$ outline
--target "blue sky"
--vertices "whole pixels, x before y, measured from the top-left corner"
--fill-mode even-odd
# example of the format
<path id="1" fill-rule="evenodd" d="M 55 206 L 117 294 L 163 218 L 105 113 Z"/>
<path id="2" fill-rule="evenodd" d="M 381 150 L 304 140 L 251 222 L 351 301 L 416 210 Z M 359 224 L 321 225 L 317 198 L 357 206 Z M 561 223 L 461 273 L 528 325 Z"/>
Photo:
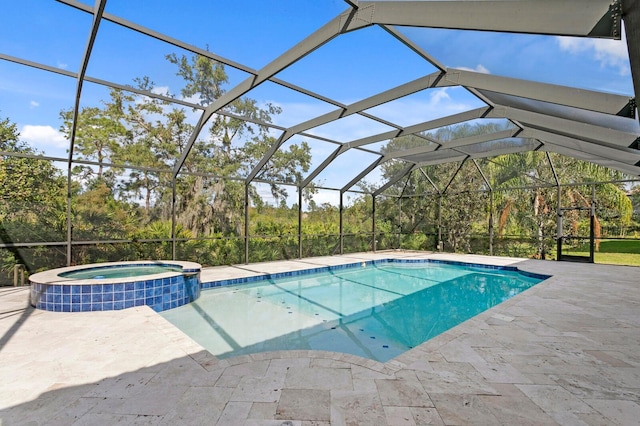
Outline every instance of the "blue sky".
<path id="1" fill-rule="evenodd" d="M 134 2 L 127 0 L 108 0 L 106 11 L 256 69 L 265 65 L 347 8 L 343 0 L 314 0 L 178 1 Z M 444 65 L 511 77 L 529 79 L 632 96 L 633 91 L 625 42 L 617 41 L 463 31 L 406 28 L 400 30 Z M 347 104 L 433 72 L 435 68 L 421 59 L 379 27 L 370 27 L 340 36 L 276 76 Z M 0 52 L 74 72 L 78 70 L 91 22 L 90 15 L 52 0 L 4 1 L 0 18 Z M 59 111 L 73 106 L 76 80 L 26 68 L 0 59 L 0 117 L 8 117 L 18 124 L 23 139 L 48 155 L 64 157 L 67 143 L 60 131 Z M 160 91 L 179 94 L 180 84 L 173 67 L 163 57 L 170 53 L 186 53 L 175 47 L 131 32 L 108 22 L 102 22 L 86 75 L 130 85 L 134 78 L 149 75 Z M 479 101 L 465 91 L 451 88 L 424 91 L 369 111 L 383 118 L 408 125 L 479 106 Z M 263 103 L 271 102 L 282 106 L 284 114 L 273 119 L 276 124 L 289 126 L 334 109 L 329 105 L 270 83 L 265 83 L 247 95 Z M 358 117 L 351 117 L 333 124 L 314 129 L 310 133 L 344 142 L 388 130 L 386 126 Z M 351 161 L 367 165 L 375 156 L 355 152 L 320 177 L 328 186 L 344 184 L 344 170 Z M 107 89 L 91 84 L 84 84 L 82 106 L 94 106 L 107 97 Z M 336 146 L 311 140 L 315 166 Z M 246 73 L 228 68 L 231 87 L 246 78 Z"/>

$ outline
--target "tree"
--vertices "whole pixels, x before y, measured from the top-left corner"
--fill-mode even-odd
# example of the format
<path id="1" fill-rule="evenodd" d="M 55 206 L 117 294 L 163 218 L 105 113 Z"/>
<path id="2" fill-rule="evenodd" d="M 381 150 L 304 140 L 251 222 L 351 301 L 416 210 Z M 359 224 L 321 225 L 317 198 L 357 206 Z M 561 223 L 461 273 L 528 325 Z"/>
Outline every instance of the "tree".
<path id="1" fill-rule="evenodd" d="M 487 227 L 482 223 L 487 223 L 487 208 L 488 204 L 486 195 L 478 191 L 486 188 L 482 177 L 472 161 L 454 163 L 438 164 L 421 167 L 388 189 L 387 193 L 405 197 L 402 201 L 401 222 L 410 225 L 402 229 L 403 233 L 409 232 L 416 235 L 436 233 L 438 223 L 441 227 L 443 241 L 448 250 L 457 251 L 472 251 L 472 237 L 478 226 Z M 401 137 L 392 139 L 383 150 L 383 153 L 403 150 L 423 146 L 438 147 L 433 141 L 441 143 L 478 134 L 494 132 L 505 129 L 498 124 L 489 123 L 475 125 L 465 124 L 457 126 L 441 128 L 434 132 L 418 136 Z M 406 167 L 406 163 L 390 161 L 384 164 L 382 168 L 384 178 L 390 179 Z M 392 203 L 388 206 L 387 220 L 392 223 L 397 214 L 393 214 L 394 208 Z"/>
<path id="2" fill-rule="evenodd" d="M 112 89 L 112 103 L 106 103 L 104 108 L 92 107 L 84 107 L 78 114 L 77 118 L 74 145 L 74 153 L 78 154 L 78 158 L 98 161 L 97 179 L 104 179 L 103 162 L 113 161 L 113 157 L 119 146 L 128 135 L 127 130 L 121 121 L 123 112 L 118 106 L 118 99 L 114 97 L 114 93 L 121 93 Z M 63 122 L 60 130 L 70 139 L 72 131 L 74 110 L 70 109 L 61 111 L 60 116 Z M 89 177 L 92 173 L 92 169 L 84 168 Z"/>
<path id="3" fill-rule="evenodd" d="M 0 122 L 0 150 L 14 154 L 0 156 L 0 229 L 0 240 L 5 243 L 19 243 L 63 240 L 66 227 L 65 222 L 65 194 L 66 182 L 60 171 L 48 161 L 37 158 L 38 152 L 21 140 L 16 124 L 4 117 Z M 46 266 L 61 264 L 58 253 L 52 250 L 35 249 L 27 251 L 9 246 L 2 254 L 2 269 L 11 270 L 16 263 L 24 264 L 30 272 Z"/>
<path id="4" fill-rule="evenodd" d="M 270 134 L 268 126 L 252 124 L 248 121 L 214 113 L 208 126 L 208 132 L 201 135 L 194 145 L 183 167 L 186 172 L 210 173 L 222 178 L 207 178 L 195 175 L 184 174 L 181 178 L 178 194 L 178 220 L 195 234 L 209 234 L 215 230 L 238 235 L 242 233 L 242 213 L 244 209 L 244 181 L 224 178 L 245 176 L 276 141 Z M 223 65 L 204 56 L 196 55 L 189 57 L 172 54 L 166 58 L 178 67 L 177 74 L 183 78 L 185 84 L 180 93 L 186 98 L 196 98 L 202 106 L 208 106 L 225 93 L 225 89 L 228 79 Z M 289 183 L 301 182 L 301 173 L 308 171 L 310 164 L 310 149 L 306 143 L 289 145 L 288 149 L 279 149 L 261 172 L 261 177 L 268 180 Z M 260 107 L 255 100 L 243 96 L 226 107 L 225 111 L 247 119 L 270 123 L 272 115 L 280 113 L 280 108 L 270 104 Z M 276 199 L 286 199 L 287 193 L 283 186 L 273 182 L 271 189 Z M 259 194 L 249 187 L 251 197 L 256 200 Z"/>

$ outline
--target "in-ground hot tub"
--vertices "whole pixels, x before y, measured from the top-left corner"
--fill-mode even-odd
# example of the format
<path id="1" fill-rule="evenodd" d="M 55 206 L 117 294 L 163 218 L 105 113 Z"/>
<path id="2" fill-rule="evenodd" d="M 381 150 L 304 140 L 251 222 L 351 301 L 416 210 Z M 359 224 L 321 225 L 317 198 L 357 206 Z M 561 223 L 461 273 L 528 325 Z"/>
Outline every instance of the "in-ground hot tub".
<path id="1" fill-rule="evenodd" d="M 201 265 L 193 262 L 175 261 L 130 261 L 93 264 L 55 269 L 34 274 L 29 279 L 31 287 L 31 304 L 38 309 L 59 312 L 70 312 L 118 310 L 136 306 L 147 305 L 158 312 L 184 305 L 197 299 L 200 294 L 200 277 Z"/>

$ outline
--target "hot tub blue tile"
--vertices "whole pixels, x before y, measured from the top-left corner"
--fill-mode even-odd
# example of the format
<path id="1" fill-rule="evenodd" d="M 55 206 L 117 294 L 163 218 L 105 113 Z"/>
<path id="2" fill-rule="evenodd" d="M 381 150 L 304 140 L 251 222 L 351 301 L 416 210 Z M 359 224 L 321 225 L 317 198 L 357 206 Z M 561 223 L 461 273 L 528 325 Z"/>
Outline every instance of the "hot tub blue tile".
<path id="1" fill-rule="evenodd" d="M 145 304 L 151 306 L 156 310 L 170 309 L 196 300 L 200 293 L 201 287 L 199 269 L 190 274 L 136 282 L 109 284 L 103 283 L 87 284 L 51 285 L 31 284 L 30 296 L 32 302 L 37 308 L 53 311 L 84 311 L 122 309 Z M 246 282 L 241 279 L 234 282 Z"/>

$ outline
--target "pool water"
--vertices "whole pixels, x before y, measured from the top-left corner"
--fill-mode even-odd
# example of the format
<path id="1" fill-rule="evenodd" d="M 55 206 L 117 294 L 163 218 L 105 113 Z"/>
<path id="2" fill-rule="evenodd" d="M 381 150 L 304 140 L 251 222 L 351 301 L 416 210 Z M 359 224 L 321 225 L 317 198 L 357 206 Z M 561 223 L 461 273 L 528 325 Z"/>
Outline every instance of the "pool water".
<path id="1" fill-rule="evenodd" d="M 441 264 L 420 263 L 416 264 L 383 264 L 304 275 L 298 277 L 266 281 L 260 284 L 218 288 L 203 291 L 199 299 L 187 305 L 160 313 L 167 319 L 216 356 L 220 358 L 267 351 L 303 349 L 324 350 L 348 353 L 384 362 L 529 288 L 542 280 L 526 276 L 517 272 Z"/>
<path id="2" fill-rule="evenodd" d="M 61 277 L 77 279 L 90 279 L 125 278 L 156 274 L 168 272 L 182 272 L 182 267 L 174 265 L 167 265 L 125 265 L 99 267 L 76 270 L 59 274 Z"/>

